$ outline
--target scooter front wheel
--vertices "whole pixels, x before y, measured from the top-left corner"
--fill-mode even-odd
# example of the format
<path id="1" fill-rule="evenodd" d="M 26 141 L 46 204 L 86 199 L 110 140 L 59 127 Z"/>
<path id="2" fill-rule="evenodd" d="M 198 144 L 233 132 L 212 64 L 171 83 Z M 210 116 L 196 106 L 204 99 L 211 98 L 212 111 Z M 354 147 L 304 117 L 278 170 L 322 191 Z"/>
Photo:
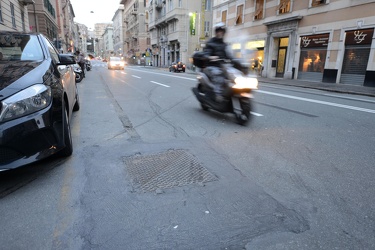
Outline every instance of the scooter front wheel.
<path id="1" fill-rule="evenodd" d="M 244 99 L 240 100 L 240 103 L 242 111 L 241 113 L 235 113 L 237 122 L 241 125 L 247 125 L 250 120 L 251 104 L 250 100 L 248 99 Z"/>

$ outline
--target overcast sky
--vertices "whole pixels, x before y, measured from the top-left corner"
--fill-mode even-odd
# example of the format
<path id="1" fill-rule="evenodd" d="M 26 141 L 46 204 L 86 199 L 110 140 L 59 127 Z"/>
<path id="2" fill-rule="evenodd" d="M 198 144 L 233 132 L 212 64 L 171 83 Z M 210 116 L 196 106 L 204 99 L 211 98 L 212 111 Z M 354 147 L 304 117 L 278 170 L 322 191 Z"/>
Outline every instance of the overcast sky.
<path id="1" fill-rule="evenodd" d="M 120 0 L 71 0 L 71 4 L 72 4 L 75 16 L 74 21 L 85 25 L 89 28 L 93 29 L 95 23 L 108 23 L 112 22 L 113 17 L 120 4 Z"/>

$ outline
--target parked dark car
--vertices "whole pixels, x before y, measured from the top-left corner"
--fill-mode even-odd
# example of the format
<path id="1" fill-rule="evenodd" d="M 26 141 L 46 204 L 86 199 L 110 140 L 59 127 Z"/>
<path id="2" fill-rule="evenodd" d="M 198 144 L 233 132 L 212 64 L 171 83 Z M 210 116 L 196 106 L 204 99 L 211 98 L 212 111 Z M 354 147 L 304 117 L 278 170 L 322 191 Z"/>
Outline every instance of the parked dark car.
<path id="1" fill-rule="evenodd" d="M 185 72 L 186 66 L 184 63 L 180 62 L 174 62 L 170 65 L 169 70 L 169 72 Z"/>
<path id="2" fill-rule="evenodd" d="M 0 171 L 12 169 L 43 159 L 57 153 L 63 156 L 70 156 L 73 151 L 70 123 L 73 111 L 77 111 L 80 107 L 75 75 L 71 66 L 76 63 L 74 56 L 69 54 L 59 54 L 53 44 L 41 34 L 22 33 L 1 31 L 0 36 Z"/>

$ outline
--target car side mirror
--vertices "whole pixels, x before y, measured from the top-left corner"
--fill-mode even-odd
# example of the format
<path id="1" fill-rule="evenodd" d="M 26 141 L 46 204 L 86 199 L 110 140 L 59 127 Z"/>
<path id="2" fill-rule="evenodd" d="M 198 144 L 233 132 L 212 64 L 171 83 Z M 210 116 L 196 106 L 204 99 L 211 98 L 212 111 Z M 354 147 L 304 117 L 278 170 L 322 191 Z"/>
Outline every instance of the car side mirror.
<path id="1" fill-rule="evenodd" d="M 74 55 L 68 54 L 60 54 L 58 55 L 59 57 L 59 61 L 58 65 L 69 65 L 76 64 L 76 61 Z"/>

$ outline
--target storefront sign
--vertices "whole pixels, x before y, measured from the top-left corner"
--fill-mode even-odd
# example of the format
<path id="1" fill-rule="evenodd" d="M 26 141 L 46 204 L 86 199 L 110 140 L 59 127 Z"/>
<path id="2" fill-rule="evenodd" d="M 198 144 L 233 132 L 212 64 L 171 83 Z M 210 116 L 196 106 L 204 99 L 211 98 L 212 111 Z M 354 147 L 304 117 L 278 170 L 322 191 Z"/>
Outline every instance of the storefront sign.
<path id="1" fill-rule="evenodd" d="M 374 29 L 363 29 L 361 30 L 348 31 L 347 30 L 346 35 L 345 45 L 360 45 L 371 44 L 374 31 Z"/>
<path id="2" fill-rule="evenodd" d="M 305 36 L 301 37 L 301 48 L 306 48 L 323 47 L 327 47 L 328 45 L 329 38 L 329 34 L 321 34 L 317 35 Z"/>

